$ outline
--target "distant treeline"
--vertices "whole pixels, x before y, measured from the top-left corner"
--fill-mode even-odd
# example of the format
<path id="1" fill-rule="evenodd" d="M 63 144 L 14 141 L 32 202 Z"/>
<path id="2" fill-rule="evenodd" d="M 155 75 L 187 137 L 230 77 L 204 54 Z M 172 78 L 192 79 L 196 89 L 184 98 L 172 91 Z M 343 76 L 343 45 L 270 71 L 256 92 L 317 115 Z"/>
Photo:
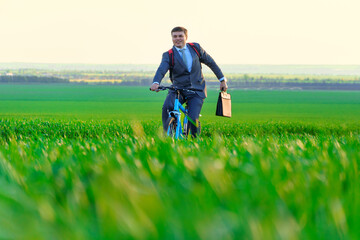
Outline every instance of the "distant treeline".
<path id="1" fill-rule="evenodd" d="M 243 64 L 226 64 L 220 66 L 224 73 L 229 73 L 264 74 L 268 73 L 285 74 L 296 74 L 319 75 L 360 75 L 360 65 L 293 65 L 295 64 L 287 65 L 273 65 Z M 2 69 L 11 71 L 24 70 L 40 70 L 50 72 L 56 71 L 61 72 L 66 71 L 89 72 L 93 71 L 104 72 L 155 72 L 158 67 L 158 64 L 62 64 L 40 63 L 0 63 L 0 71 Z M 210 73 L 211 71 L 207 66 L 203 66 L 204 73 Z"/>
<path id="2" fill-rule="evenodd" d="M 24 76 L 14 75 L 8 75 L 4 76 L 0 76 L 0 83 L 69 83 L 69 79 L 59 78 L 60 77 L 46 76 L 28 76 L 22 75 Z"/>
<path id="3" fill-rule="evenodd" d="M 230 84 L 231 83 L 257 83 L 261 82 L 268 83 L 272 82 L 277 83 L 289 82 L 298 83 L 360 83 L 360 76 L 332 76 L 310 75 L 290 75 L 268 74 L 225 74 Z M 73 79 L 82 79 L 85 83 L 87 79 L 88 80 L 100 80 L 98 81 L 107 80 L 121 80 L 125 84 L 126 81 L 131 85 L 140 85 L 144 84 L 146 85 L 152 82 L 155 73 L 143 72 L 119 73 L 110 72 L 106 72 L 102 73 L 96 72 L 91 73 L 87 72 L 80 72 L 78 73 L 67 73 L 63 76 L 70 79 L 70 82 Z M 214 74 L 204 74 L 205 78 L 207 82 L 218 82 Z M 168 78 L 167 74 L 164 78 L 165 82 Z"/>
<path id="4" fill-rule="evenodd" d="M 110 81 L 108 80 L 110 79 L 104 79 L 97 81 L 93 79 L 92 80 L 94 81 L 89 80 L 71 81 L 70 82 L 70 83 L 74 84 L 97 85 L 112 85 L 131 86 L 150 86 L 152 83 L 152 79 L 147 79 L 129 80 L 116 79 L 112 79 L 110 80 L 115 80 L 114 82 Z M 162 83 L 166 82 L 169 83 L 167 81 L 163 81 Z M 116 81 L 116 80 L 122 80 L 117 82 Z"/>
<path id="5" fill-rule="evenodd" d="M 311 83 L 307 82 L 301 83 L 303 82 L 233 82 L 228 84 L 231 88 L 242 89 L 290 89 L 313 90 L 353 90 L 360 91 L 360 83 L 337 83 L 319 82 L 315 82 Z"/>
<path id="6" fill-rule="evenodd" d="M 132 72 L 110 71 L 76 71 L 74 70 L 62 71 L 35 69 L 24 69 L 8 70 L 0 70 L 0 83 L 60 83 L 83 84 L 110 85 L 133 86 L 147 86 L 151 85 L 154 76 L 154 72 Z M 228 87 L 240 89 L 282 89 L 327 90 L 360 90 L 360 76 L 352 76 L 346 75 L 342 76 L 336 75 L 312 75 L 290 74 L 225 74 L 228 80 Z M 217 87 L 219 83 L 214 74 L 205 72 L 204 76 L 209 87 Z M 162 83 L 166 85 L 171 84 L 166 74 Z"/>
<path id="7" fill-rule="evenodd" d="M 302 83 L 360 83 L 360 76 L 351 76 L 321 75 L 306 75 L 284 74 L 230 74 L 226 76 L 229 81 L 234 82 L 251 83 L 256 82 L 254 83 L 265 82 L 263 83 L 270 82 L 276 82 L 281 83 L 285 82 Z"/>

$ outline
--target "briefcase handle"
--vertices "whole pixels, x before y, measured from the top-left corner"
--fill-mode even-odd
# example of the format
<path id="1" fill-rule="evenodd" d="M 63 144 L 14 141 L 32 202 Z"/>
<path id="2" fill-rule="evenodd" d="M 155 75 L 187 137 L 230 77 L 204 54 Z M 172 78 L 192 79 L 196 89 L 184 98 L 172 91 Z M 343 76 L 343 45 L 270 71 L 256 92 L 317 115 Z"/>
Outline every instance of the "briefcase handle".
<path id="1" fill-rule="evenodd" d="M 225 91 L 221 91 L 221 97 L 224 99 L 231 99 L 231 95 L 229 94 Z"/>

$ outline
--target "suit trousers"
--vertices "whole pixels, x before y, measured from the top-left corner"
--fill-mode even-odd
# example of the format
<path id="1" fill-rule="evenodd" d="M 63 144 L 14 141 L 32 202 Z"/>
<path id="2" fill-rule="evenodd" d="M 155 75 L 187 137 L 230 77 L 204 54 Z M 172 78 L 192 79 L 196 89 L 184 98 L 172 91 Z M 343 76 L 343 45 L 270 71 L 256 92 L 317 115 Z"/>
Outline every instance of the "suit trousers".
<path id="1" fill-rule="evenodd" d="M 204 100 L 204 99 L 200 97 L 197 93 L 194 92 L 182 91 L 179 97 L 179 102 L 182 104 L 186 102 L 187 102 L 188 112 L 189 117 L 195 122 L 199 121 L 199 117 L 202 107 Z M 173 110 L 174 108 L 174 104 L 177 92 L 173 91 L 169 91 L 169 92 L 164 102 L 162 110 L 162 117 L 163 127 L 166 133 L 168 125 L 167 127 L 166 125 L 167 120 L 169 117 L 169 112 Z M 200 126 L 199 128 L 194 125 L 189 121 L 190 131 L 193 137 L 196 137 L 200 132 Z"/>

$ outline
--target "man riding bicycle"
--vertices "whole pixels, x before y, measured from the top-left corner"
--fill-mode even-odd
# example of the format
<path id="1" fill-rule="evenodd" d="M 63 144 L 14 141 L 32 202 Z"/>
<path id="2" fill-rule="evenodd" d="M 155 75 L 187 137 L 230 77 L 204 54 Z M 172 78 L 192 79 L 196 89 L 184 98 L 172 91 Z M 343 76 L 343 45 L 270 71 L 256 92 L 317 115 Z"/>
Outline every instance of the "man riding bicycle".
<path id="1" fill-rule="evenodd" d="M 206 97 L 206 87 L 205 80 L 202 73 L 201 67 L 201 63 L 206 64 L 214 73 L 220 82 L 220 90 L 225 91 L 227 90 L 226 80 L 222 72 L 211 56 L 204 51 L 198 43 L 186 43 L 187 37 L 187 30 L 183 27 L 174 27 L 171 32 L 172 40 L 174 45 L 172 49 L 167 52 L 163 53 L 161 63 L 155 74 L 150 90 L 154 91 L 158 91 L 159 85 L 169 69 L 170 71 L 170 78 L 172 82 L 172 85 L 181 88 L 194 88 L 200 91 L 182 91 L 179 100 L 181 104 L 187 102 L 189 116 L 194 122 L 198 123 L 199 117 L 204 100 Z M 164 130 L 167 131 L 166 123 L 169 116 L 169 112 L 174 108 L 175 91 L 169 91 L 162 108 L 162 119 Z M 200 132 L 200 128 L 191 123 L 190 124 L 190 132 L 194 138 Z"/>

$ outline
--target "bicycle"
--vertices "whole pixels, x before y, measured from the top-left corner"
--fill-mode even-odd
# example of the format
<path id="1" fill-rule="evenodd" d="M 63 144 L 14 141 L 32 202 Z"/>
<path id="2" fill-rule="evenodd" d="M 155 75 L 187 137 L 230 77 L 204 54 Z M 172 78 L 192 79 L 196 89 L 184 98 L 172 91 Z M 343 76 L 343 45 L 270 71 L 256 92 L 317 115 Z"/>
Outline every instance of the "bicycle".
<path id="1" fill-rule="evenodd" d="M 175 97 L 174 107 L 173 111 L 169 111 L 169 117 L 165 125 L 166 127 L 167 125 L 167 135 L 174 138 L 175 139 L 182 139 L 186 138 L 189 132 L 189 128 L 188 124 L 189 122 L 198 127 L 200 127 L 200 122 L 196 122 L 191 119 L 188 114 L 188 110 L 186 105 L 185 109 L 180 102 L 179 97 L 181 93 L 181 91 L 186 91 L 194 93 L 196 91 L 203 91 L 198 89 L 192 88 L 180 88 L 172 86 L 167 87 L 165 86 L 160 86 L 159 85 L 158 90 L 173 90 L 177 93 Z M 183 122 L 181 122 L 181 113 L 182 111 L 185 115 L 183 119 Z"/>

